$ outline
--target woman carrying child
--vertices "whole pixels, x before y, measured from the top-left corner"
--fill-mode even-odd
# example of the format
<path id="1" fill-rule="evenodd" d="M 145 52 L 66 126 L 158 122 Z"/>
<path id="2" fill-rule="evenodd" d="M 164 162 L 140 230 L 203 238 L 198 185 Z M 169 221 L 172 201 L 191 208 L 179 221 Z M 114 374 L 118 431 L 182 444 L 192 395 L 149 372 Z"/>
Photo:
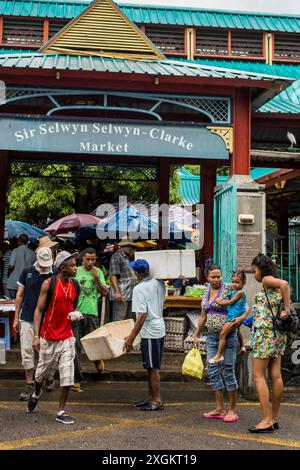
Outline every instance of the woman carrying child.
<path id="1" fill-rule="evenodd" d="M 238 342 L 237 334 L 235 330 L 228 334 L 226 341 L 226 346 L 224 352 L 224 362 L 211 364 L 209 360 L 215 356 L 218 350 L 220 334 L 227 318 L 227 312 L 224 306 L 217 303 L 217 299 L 228 300 L 232 289 L 231 285 L 222 283 L 222 275 L 221 268 L 217 265 L 211 265 L 208 269 L 207 277 L 209 286 L 202 303 L 202 308 L 197 328 L 194 337 L 194 347 L 198 348 L 198 337 L 206 326 L 208 332 L 206 346 L 207 344 L 207 358 L 208 374 L 211 387 L 215 394 L 216 406 L 214 410 L 204 413 L 203 417 L 207 419 L 220 419 L 227 423 L 231 423 L 236 422 L 239 418 L 236 412 L 236 405 L 238 384 L 235 373 L 235 367 Z M 225 412 L 223 392 L 225 388 L 228 392 L 229 404 L 229 410 Z M 242 319 L 236 319 L 236 323 L 241 323 Z"/>
<path id="2" fill-rule="evenodd" d="M 229 300 L 216 299 L 216 303 L 222 306 L 227 306 L 227 314 L 226 321 L 221 332 L 217 354 L 209 360 L 209 364 L 213 364 L 224 361 L 223 353 L 225 349 L 227 336 L 234 331 L 235 331 L 240 324 L 246 317 L 247 297 L 243 289 L 246 283 L 246 276 L 244 270 L 235 270 L 232 275 L 232 290 Z M 241 352 L 245 352 L 245 348 L 243 344 L 243 339 L 241 334 L 238 330 L 239 341 L 241 348 Z"/>

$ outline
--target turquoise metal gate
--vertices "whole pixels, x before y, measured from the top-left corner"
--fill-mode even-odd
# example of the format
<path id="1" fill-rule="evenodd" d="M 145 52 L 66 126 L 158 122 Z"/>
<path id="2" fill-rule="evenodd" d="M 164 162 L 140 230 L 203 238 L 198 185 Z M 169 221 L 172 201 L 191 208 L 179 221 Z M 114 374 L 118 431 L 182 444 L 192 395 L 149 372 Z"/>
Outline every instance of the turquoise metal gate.
<path id="1" fill-rule="evenodd" d="M 276 241 L 274 240 L 272 244 L 272 251 L 270 254 L 274 262 L 279 269 L 280 277 L 288 281 L 291 289 L 291 294 L 293 302 L 300 302 L 300 224 L 296 223 L 289 226 L 288 251 L 284 250 L 282 240 Z"/>
<path id="2" fill-rule="evenodd" d="M 221 266 L 223 274 L 223 278 L 225 282 L 230 282 L 232 271 L 237 266 L 237 187 L 236 183 L 227 183 L 229 184 L 222 185 L 215 195 L 214 206 L 214 260 Z"/>

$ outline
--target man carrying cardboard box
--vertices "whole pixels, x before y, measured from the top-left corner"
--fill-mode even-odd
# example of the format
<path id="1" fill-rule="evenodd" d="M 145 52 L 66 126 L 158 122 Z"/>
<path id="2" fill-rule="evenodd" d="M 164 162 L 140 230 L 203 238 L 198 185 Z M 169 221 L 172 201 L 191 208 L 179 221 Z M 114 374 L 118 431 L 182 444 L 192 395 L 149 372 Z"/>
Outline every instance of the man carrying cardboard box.
<path id="1" fill-rule="evenodd" d="M 165 298 L 165 286 L 163 281 L 156 280 L 150 276 L 150 268 L 148 262 L 142 258 L 129 265 L 134 271 L 139 283 L 133 290 L 132 303 L 132 311 L 137 315 L 137 321 L 130 335 L 125 338 L 124 349 L 129 352 L 132 346 L 134 340 L 139 332 L 141 336 L 141 346 L 143 366 L 148 371 L 148 398 L 135 403 L 135 405 L 144 411 L 156 411 L 164 409 L 161 401 L 160 390 L 160 371 L 162 357 L 165 332 L 165 325 L 163 317 L 163 306 Z"/>

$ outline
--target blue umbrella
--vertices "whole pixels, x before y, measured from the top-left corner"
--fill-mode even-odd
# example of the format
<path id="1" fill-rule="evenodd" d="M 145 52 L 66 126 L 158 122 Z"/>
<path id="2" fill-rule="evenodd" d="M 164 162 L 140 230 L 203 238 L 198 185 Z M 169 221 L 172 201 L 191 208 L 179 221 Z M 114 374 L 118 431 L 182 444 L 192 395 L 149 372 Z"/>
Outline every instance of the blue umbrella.
<path id="1" fill-rule="evenodd" d="M 8 239 L 6 238 L 18 237 L 22 234 L 26 234 L 29 237 L 39 238 L 47 235 L 44 231 L 25 222 L 13 220 L 5 220 L 5 227 L 4 238 Z"/>

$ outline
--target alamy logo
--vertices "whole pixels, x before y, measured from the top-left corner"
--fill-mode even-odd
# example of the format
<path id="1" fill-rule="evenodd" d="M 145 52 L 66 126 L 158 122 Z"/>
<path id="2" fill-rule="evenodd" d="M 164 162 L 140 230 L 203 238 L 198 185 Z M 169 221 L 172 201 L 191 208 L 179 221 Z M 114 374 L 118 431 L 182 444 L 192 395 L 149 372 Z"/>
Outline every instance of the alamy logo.
<path id="1" fill-rule="evenodd" d="M 5 82 L 0 80 L 0 105 L 1 105 L 5 104 L 6 96 L 6 89 Z"/>
<path id="2" fill-rule="evenodd" d="M 300 363 L 300 340 L 294 340 L 291 347 L 292 350 L 296 350 L 292 353 L 291 357 L 291 360 L 294 365 L 299 365 Z"/>
<path id="3" fill-rule="evenodd" d="M 102 240 L 113 239 L 118 239 L 128 236 L 133 240 L 159 240 L 157 239 L 190 242 L 196 245 L 196 249 L 201 249 L 203 245 L 204 231 L 204 210 L 203 205 L 198 204 L 192 208 L 191 206 L 159 204 L 155 203 L 146 205 L 141 203 L 128 203 L 127 196 L 119 196 L 119 205 L 103 204 L 98 207 L 95 215 L 102 220 L 96 227 L 97 237 Z"/>

